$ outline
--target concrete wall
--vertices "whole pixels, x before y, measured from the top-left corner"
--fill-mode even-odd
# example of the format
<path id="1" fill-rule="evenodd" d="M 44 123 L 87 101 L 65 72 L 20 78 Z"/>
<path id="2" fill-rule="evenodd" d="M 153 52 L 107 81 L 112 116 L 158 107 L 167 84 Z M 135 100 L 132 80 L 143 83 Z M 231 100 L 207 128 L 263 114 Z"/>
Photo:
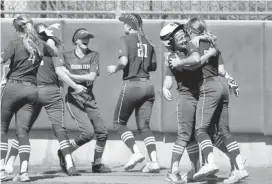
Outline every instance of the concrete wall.
<path id="1" fill-rule="evenodd" d="M 243 152 L 249 159 L 250 165 L 272 165 L 271 151 L 272 139 L 272 76 L 271 72 L 272 64 L 272 42 L 272 22 L 250 21 L 207 21 L 209 28 L 214 34 L 218 36 L 218 44 L 223 53 L 227 70 L 237 81 L 241 87 L 241 95 L 239 98 L 231 97 L 230 110 L 230 123 L 231 131 L 236 134 Z M 107 125 L 109 130 L 113 130 L 112 119 L 114 110 L 120 90 L 121 80 L 121 71 L 118 75 L 109 76 L 106 72 L 106 66 L 117 62 L 117 49 L 118 40 L 123 34 L 123 25 L 115 20 L 61 20 L 37 19 L 36 22 L 42 21 L 49 25 L 58 22 L 61 24 L 61 30 L 54 32 L 63 41 L 66 50 L 72 49 L 73 45 L 71 39 L 73 32 L 78 28 L 83 27 L 94 33 L 95 37 L 92 41 L 92 49 L 99 52 L 101 56 L 100 65 L 101 75 L 95 83 L 94 90 L 101 112 L 101 114 Z M 172 88 L 173 101 L 170 102 L 164 99 L 161 91 L 165 69 L 162 61 L 164 49 L 160 43 L 159 34 L 162 22 L 158 20 L 144 20 L 144 29 L 149 38 L 155 44 L 159 66 L 157 71 L 151 75 L 152 81 L 156 89 L 156 99 L 152 115 L 151 124 L 152 130 L 158 132 L 157 137 L 159 141 L 158 145 L 160 158 L 165 165 L 169 165 L 171 148 L 175 133 L 177 128 L 175 111 L 176 85 Z M 53 138 L 51 131 L 51 126 L 44 111 L 42 111 L 33 129 L 33 137 L 32 142 L 33 154 L 39 152 L 43 149 L 41 157 L 37 158 L 32 157 L 32 163 L 46 163 L 51 161 L 55 162 L 56 157 L 55 152 L 57 143 Z M 122 163 L 122 157 L 126 157 L 129 152 L 125 148 L 116 136 L 116 134 L 111 134 L 111 139 L 107 145 L 105 156 L 106 161 L 112 162 L 112 154 L 116 155 L 117 161 Z M 2 52 L 10 40 L 15 38 L 15 33 L 13 29 L 11 19 L 1 19 L 1 50 Z M 92 158 L 93 142 L 90 147 L 86 146 L 75 153 L 78 161 L 84 163 Z M 77 126 L 66 110 L 65 117 L 67 127 L 73 132 L 77 130 Z M 127 125 L 133 130 L 136 130 L 134 114 Z M 122 150 L 122 152 L 114 152 L 106 153 L 110 149 Z M 14 120 L 11 125 L 11 129 L 14 129 Z M 87 157 L 82 159 L 82 153 Z M 257 156 L 260 159 L 250 159 Z M 171 134 L 164 134 L 169 131 Z M 37 148 L 35 145 L 42 145 Z M 64 94 L 66 89 L 62 89 Z M 259 152 L 260 149 L 265 151 Z M 143 142 L 139 143 L 143 146 Z"/>

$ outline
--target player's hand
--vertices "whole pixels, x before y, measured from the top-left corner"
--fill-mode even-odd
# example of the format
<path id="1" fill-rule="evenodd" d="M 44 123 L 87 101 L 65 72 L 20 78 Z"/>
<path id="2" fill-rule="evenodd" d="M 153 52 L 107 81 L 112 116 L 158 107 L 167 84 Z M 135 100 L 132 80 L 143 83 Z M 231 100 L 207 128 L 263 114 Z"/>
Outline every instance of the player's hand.
<path id="1" fill-rule="evenodd" d="M 207 53 L 212 56 L 216 56 L 217 54 L 217 49 L 213 48 L 215 47 L 210 47 Z"/>
<path id="2" fill-rule="evenodd" d="M 81 85 L 77 84 L 75 89 L 73 90 L 76 90 L 72 93 L 77 94 L 87 91 L 86 90 L 88 89 L 86 87 Z"/>
<path id="3" fill-rule="evenodd" d="M 197 47 L 199 47 L 200 37 L 196 37 L 192 39 L 191 39 L 190 43 L 191 43 Z"/>
<path id="4" fill-rule="evenodd" d="M 1 88 L 3 88 L 7 82 L 7 80 L 4 76 L 1 81 Z"/>
<path id="5" fill-rule="evenodd" d="M 169 66 L 172 68 L 176 68 L 180 66 L 182 66 L 181 60 L 180 59 L 176 53 L 175 56 L 176 57 L 173 57 L 169 58 Z"/>
<path id="6" fill-rule="evenodd" d="M 107 71 L 110 75 L 116 73 L 117 67 L 115 65 L 111 65 L 107 67 Z"/>
<path id="7" fill-rule="evenodd" d="M 233 78 L 229 78 L 228 80 L 228 84 L 231 92 L 233 92 L 236 97 L 238 97 L 240 93 L 240 89 L 239 86 Z"/>
<path id="8" fill-rule="evenodd" d="M 170 90 L 164 87 L 163 88 L 163 93 L 164 97 L 168 100 L 172 100 L 172 98 Z"/>

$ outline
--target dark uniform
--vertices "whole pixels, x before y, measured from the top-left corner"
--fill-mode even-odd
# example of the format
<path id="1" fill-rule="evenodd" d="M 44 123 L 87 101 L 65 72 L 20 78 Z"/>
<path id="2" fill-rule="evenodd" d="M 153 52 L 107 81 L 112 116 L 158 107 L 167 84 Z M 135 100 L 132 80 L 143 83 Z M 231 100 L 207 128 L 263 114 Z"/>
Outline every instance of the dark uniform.
<path id="1" fill-rule="evenodd" d="M 140 44 L 138 40 L 137 34 L 129 34 L 131 35 L 124 36 L 120 38 L 119 57 L 125 56 L 128 58 L 128 62 L 126 66 L 123 70 L 123 86 L 115 109 L 114 116 L 114 124 L 117 129 L 119 124 L 123 125 L 127 124 L 129 118 L 135 109 L 137 126 L 139 130 L 149 129 L 149 124 L 153 105 L 155 98 L 154 86 L 151 83 L 149 79 L 150 75 L 149 74 L 150 71 L 154 71 L 157 69 L 152 67 L 152 63 L 156 63 L 156 55 L 154 49 L 144 37 L 142 37 L 144 52 L 140 49 Z M 142 54 L 144 54 L 143 61 L 142 60 Z"/>
<path id="2" fill-rule="evenodd" d="M 206 63 L 201 67 L 203 76 L 203 80 L 200 84 L 200 91 L 199 100 L 197 105 L 196 118 L 196 129 L 197 133 L 207 133 L 209 127 L 216 110 L 220 103 L 223 95 L 223 88 L 218 76 L 218 65 L 221 64 L 221 60 L 220 53 L 216 56 L 212 56 L 207 63 Z M 209 42 L 207 42 L 201 41 L 198 49 L 199 51 L 200 56 L 204 55 L 207 50 L 209 50 L 210 46 Z"/>
<path id="3" fill-rule="evenodd" d="M 69 141 L 66 128 L 64 124 L 64 104 L 60 90 L 60 86 L 58 77 L 55 71 L 55 67 L 60 67 L 65 64 L 59 61 L 61 60 L 53 61 L 51 57 L 45 56 L 42 61 L 37 74 L 37 81 L 38 97 L 34 109 L 31 121 L 31 124 L 25 125 L 29 127 L 29 131 L 35 122 L 39 115 L 41 111 L 42 107 L 44 107 L 48 115 L 49 119 L 52 124 L 53 130 L 55 135 L 60 143 L 60 147 L 62 150 L 69 147 Z M 65 155 L 69 153 L 67 149 L 64 154 Z"/>
<path id="4" fill-rule="evenodd" d="M 29 124 L 31 124 L 31 119 L 34 105 L 37 99 L 38 95 L 36 84 L 36 75 L 40 64 L 43 59 L 36 54 L 35 61 L 29 60 L 30 54 L 27 52 L 23 43 L 23 38 L 21 37 L 15 40 L 11 41 L 2 56 L 3 61 L 11 60 L 10 65 L 10 70 L 7 76 L 8 80 L 3 90 L 2 96 L 1 111 L 1 160 L 4 160 L 6 156 L 8 147 L 7 141 L 7 134 L 9 127 L 11 119 L 16 112 L 16 134 L 19 140 L 19 148 L 21 167 L 21 172 L 27 172 L 27 167 L 23 166 L 22 168 L 22 163 L 26 162 L 27 164 L 29 161 L 30 149 L 30 145 L 28 136 L 29 130 Z M 52 49 L 48 46 L 44 44 L 44 48 L 43 52 L 45 56 L 53 57 L 57 56 Z"/>
<path id="5" fill-rule="evenodd" d="M 166 75 L 175 77 L 177 83 L 178 97 L 177 106 L 176 113 L 177 111 L 178 133 L 178 140 L 183 141 L 189 142 L 193 138 L 193 134 L 195 123 L 195 118 L 196 108 L 199 96 L 199 89 L 198 85 L 202 78 L 202 73 L 201 69 L 197 69 L 192 71 L 183 69 L 180 72 L 179 69 L 171 69 L 168 66 L 166 73 Z M 189 43 L 183 51 L 178 54 L 181 59 L 185 58 L 192 53 L 197 51 L 197 48 L 193 44 Z M 182 145 L 185 146 L 187 145 Z"/>
<path id="6" fill-rule="evenodd" d="M 42 59 L 37 56 L 35 61 L 28 60 L 29 54 L 25 49 L 23 42 L 23 38 L 19 38 L 10 42 L 4 53 L 2 57 L 4 61 L 10 59 L 10 70 L 7 76 L 8 80 L 3 90 L 2 96 L 1 111 L 1 134 L 6 134 L 12 117 L 14 113 L 21 109 L 23 117 L 18 117 L 21 125 L 25 124 L 29 124 L 32 112 L 32 111 L 29 107 L 21 108 L 27 104 L 33 104 L 36 102 L 38 95 L 36 86 L 37 82 L 36 75 L 40 64 Z M 44 54 L 50 57 L 57 56 L 51 48 L 45 45 L 44 48 Z M 19 135 L 25 136 L 25 130 L 22 130 L 20 124 L 17 128 L 17 132 Z"/>
<path id="7" fill-rule="evenodd" d="M 74 89 L 70 87 L 68 88 L 68 92 L 66 96 L 66 100 L 67 104 L 72 116 L 78 124 L 79 128 L 81 132 L 80 136 L 76 137 L 74 141 L 75 141 L 76 146 L 80 146 L 90 141 L 93 137 L 95 132 L 97 140 L 105 142 L 107 140 L 108 134 L 105 123 L 102 119 L 92 90 L 93 88 L 93 82 L 89 81 L 83 81 L 85 82 L 75 80 L 76 83 L 84 86 L 87 88 L 87 92 L 85 92 L 78 94 L 74 94 Z M 99 53 L 94 51 L 88 50 L 87 54 L 81 59 L 75 54 L 75 50 L 74 50 L 64 53 L 64 59 L 66 63 L 66 68 L 73 74 L 81 75 L 88 74 L 91 72 L 95 72 L 99 77 Z"/>

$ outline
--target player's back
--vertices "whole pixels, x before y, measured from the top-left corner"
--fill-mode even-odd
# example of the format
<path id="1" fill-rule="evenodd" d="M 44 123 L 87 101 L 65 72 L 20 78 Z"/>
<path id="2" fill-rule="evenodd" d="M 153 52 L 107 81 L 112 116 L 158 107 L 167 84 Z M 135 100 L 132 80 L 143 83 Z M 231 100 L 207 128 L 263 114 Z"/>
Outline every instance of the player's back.
<path id="1" fill-rule="evenodd" d="M 39 66 L 42 59 L 36 53 L 35 57 L 35 61 L 29 60 L 30 55 L 26 50 L 23 41 L 23 39 L 24 38 L 20 37 L 15 40 L 11 41 L 11 43 L 10 43 L 14 49 L 12 57 L 10 59 L 11 61 L 10 66 L 10 70 L 7 76 L 11 79 L 20 80 L 31 82 L 35 82 L 36 80 L 36 76 L 38 69 Z"/>
<path id="2" fill-rule="evenodd" d="M 38 70 L 37 77 L 37 83 L 38 85 L 53 84 L 59 85 L 59 82 L 58 77 L 56 73 L 52 58 L 53 57 L 44 56 L 42 61 Z"/>
<path id="3" fill-rule="evenodd" d="M 219 53 L 218 55 L 210 57 L 208 61 L 202 66 L 202 70 L 203 76 L 204 78 L 218 76 L 218 69 L 219 57 Z M 207 53 L 207 52 L 211 46 L 209 41 L 200 41 L 199 48 L 199 52 L 200 56 L 202 56 Z"/>
<path id="4" fill-rule="evenodd" d="M 131 34 L 120 38 L 122 39 L 126 42 L 128 51 L 128 62 L 125 68 L 124 69 L 123 79 L 136 78 L 134 77 L 144 78 L 148 78 L 149 76 L 149 68 L 152 62 L 152 58 L 155 51 L 153 47 L 148 41 L 145 37 L 141 36 L 142 40 L 143 51 L 142 51 L 140 42 L 139 42 L 137 34 Z"/>

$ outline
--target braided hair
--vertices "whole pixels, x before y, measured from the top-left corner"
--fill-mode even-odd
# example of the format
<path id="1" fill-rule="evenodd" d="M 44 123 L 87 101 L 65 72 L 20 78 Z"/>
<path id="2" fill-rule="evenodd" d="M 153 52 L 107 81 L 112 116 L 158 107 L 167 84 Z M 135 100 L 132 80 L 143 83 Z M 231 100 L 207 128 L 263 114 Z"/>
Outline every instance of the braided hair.
<path id="1" fill-rule="evenodd" d="M 25 48 L 30 54 L 30 55 L 29 59 L 33 61 L 35 60 L 35 56 L 38 55 L 40 58 L 43 57 L 44 52 L 43 54 L 44 43 L 39 37 L 39 36 L 33 26 L 33 21 L 28 17 L 24 15 L 22 15 L 13 20 L 13 25 L 16 31 L 25 34 L 23 38 L 23 43 Z"/>
<path id="2" fill-rule="evenodd" d="M 142 61 L 145 61 L 144 60 L 144 54 L 145 56 L 144 49 L 142 39 L 143 36 L 153 48 L 154 47 L 155 47 L 150 40 L 149 41 L 146 35 L 143 30 L 143 26 L 141 17 L 137 14 L 129 14 L 128 16 L 132 21 L 135 25 L 137 30 L 136 29 L 137 33 L 138 40 L 140 43 L 140 47 L 142 51 Z M 143 65 L 144 70 L 145 69 L 144 67 Z M 144 66 L 144 63 L 144 62 L 143 63 Z"/>

